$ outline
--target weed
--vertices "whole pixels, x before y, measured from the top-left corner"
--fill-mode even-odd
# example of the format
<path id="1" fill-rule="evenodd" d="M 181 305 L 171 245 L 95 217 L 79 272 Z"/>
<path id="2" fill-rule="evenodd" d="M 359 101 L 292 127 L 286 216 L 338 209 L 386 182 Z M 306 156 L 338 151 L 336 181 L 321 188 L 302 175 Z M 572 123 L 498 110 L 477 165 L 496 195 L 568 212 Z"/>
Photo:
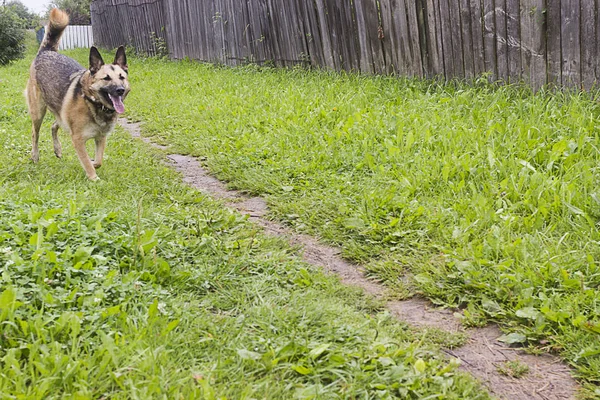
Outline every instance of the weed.
<path id="1" fill-rule="evenodd" d="M 153 56 L 159 59 L 166 59 L 168 56 L 168 49 L 167 44 L 165 38 L 161 36 L 156 34 L 155 32 L 151 32 L 150 40 L 153 44 L 154 52 Z"/>
<path id="2" fill-rule="evenodd" d="M 496 366 L 498 372 L 506 376 L 507 376 L 519 379 L 525 375 L 529 372 L 529 366 L 526 364 L 518 360 L 511 361 L 507 361 Z"/>

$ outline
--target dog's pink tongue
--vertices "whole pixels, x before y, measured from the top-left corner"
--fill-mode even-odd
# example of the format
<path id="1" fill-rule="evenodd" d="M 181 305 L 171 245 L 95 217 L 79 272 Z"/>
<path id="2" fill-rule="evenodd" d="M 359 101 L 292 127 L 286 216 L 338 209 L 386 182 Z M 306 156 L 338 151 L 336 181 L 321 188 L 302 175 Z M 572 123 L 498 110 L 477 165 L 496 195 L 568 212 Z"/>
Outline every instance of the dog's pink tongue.
<path id="1" fill-rule="evenodd" d="M 109 96 L 113 104 L 115 111 L 120 114 L 124 113 L 125 109 L 121 96 L 114 96 L 109 94 Z"/>

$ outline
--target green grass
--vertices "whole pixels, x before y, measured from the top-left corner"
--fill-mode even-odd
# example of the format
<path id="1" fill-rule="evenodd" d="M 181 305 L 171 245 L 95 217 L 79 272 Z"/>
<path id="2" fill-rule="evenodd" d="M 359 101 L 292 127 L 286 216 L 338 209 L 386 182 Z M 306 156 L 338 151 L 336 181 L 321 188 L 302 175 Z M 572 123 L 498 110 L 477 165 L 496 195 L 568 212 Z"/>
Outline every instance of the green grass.
<path id="1" fill-rule="evenodd" d="M 437 344 L 450 345 L 462 339 L 408 328 L 380 310 L 378 304 L 301 262 L 297 255 L 282 240 L 266 237 L 244 217 L 180 183 L 180 177 L 164 165 L 164 155 L 118 129 L 109 140 L 106 161 L 99 174 L 103 180 L 97 183 L 87 181 L 66 135 L 62 133 L 64 159 L 56 160 L 52 151 L 49 116 L 42 129 L 40 164 L 29 162 L 30 124 L 22 94 L 33 53 L 31 45 L 27 59 L 0 69 L 0 326 L 0 398 L 158 399 L 319 398 L 402 398 L 487 399 L 487 395 L 473 379 L 457 371 L 457 365 L 442 357 Z M 71 53 L 84 63 L 88 54 L 79 50 Z M 132 59 L 132 69 L 140 71 L 140 61 Z M 136 107 L 136 98 L 128 100 L 130 110 Z M 137 79 L 135 90 L 143 92 L 142 83 Z"/>
<path id="2" fill-rule="evenodd" d="M 163 144 L 171 144 L 174 151 L 202 157 L 211 171 L 234 187 L 266 196 L 273 211 L 271 216 L 342 247 L 345 257 L 366 264 L 369 271 L 406 296 L 407 285 L 399 277 L 411 275 L 415 292 L 423 293 L 437 304 L 465 308 L 468 323 L 480 324 L 490 319 L 498 321 L 511 335 L 506 340 L 539 349 L 557 351 L 575 367 L 577 375 L 597 391 L 600 374 L 600 236 L 597 225 L 600 215 L 600 166 L 598 104 L 589 94 L 540 92 L 533 95 L 526 87 L 488 85 L 483 79 L 470 86 L 462 83 L 437 84 L 432 82 L 301 70 L 280 70 L 254 67 L 228 68 L 189 62 L 132 59 L 133 91 L 129 100 L 132 116 L 144 122 L 146 135 Z"/>

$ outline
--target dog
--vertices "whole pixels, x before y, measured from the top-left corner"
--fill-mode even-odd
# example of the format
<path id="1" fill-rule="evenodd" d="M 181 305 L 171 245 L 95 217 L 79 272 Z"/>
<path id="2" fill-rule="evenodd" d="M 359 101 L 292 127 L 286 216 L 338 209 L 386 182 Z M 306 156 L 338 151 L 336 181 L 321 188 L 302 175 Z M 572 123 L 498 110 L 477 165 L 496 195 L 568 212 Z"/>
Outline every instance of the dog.
<path id="1" fill-rule="evenodd" d="M 48 108 L 56 118 L 52 126 L 52 132 L 54 152 L 57 157 L 62 157 L 62 149 L 58 134 L 59 127 L 70 133 L 75 150 L 88 179 L 95 181 L 99 179 L 95 170 L 101 167 L 108 136 L 114 128 L 118 114 L 122 114 L 125 110 L 123 102 L 130 91 L 126 53 L 123 46 L 118 48 L 113 64 L 105 64 L 97 48 L 91 47 L 89 55 L 89 69 L 86 69 L 74 60 L 57 52 L 60 39 L 69 22 L 69 16 L 64 12 L 56 8 L 51 10 L 49 21 L 44 38 L 30 69 L 30 75 L 25 92 L 30 116 L 32 121 L 32 148 L 31 157 L 34 163 L 39 162 L 39 131 Z M 95 140 L 95 159 L 91 160 L 86 150 L 85 143 L 91 139 Z"/>

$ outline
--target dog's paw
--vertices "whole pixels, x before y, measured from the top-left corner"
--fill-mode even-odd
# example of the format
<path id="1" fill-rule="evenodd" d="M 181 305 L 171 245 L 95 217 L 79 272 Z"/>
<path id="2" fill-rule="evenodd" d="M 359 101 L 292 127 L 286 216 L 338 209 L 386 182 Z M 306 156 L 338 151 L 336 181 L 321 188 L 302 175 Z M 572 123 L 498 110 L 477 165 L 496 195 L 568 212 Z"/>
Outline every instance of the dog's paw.
<path id="1" fill-rule="evenodd" d="M 34 163 L 38 163 L 39 161 L 39 152 L 32 152 L 31 155 L 31 159 Z"/>
<path id="2" fill-rule="evenodd" d="M 92 164 L 95 169 L 99 169 L 102 165 L 102 163 L 100 162 L 96 162 L 96 161 L 92 159 Z"/>
<path id="3" fill-rule="evenodd" d="M 101 179 L 96 175 L 91 177 L 89 176 L 88 175 L 88 179 L 93 182 L 99 182 Z"/>

